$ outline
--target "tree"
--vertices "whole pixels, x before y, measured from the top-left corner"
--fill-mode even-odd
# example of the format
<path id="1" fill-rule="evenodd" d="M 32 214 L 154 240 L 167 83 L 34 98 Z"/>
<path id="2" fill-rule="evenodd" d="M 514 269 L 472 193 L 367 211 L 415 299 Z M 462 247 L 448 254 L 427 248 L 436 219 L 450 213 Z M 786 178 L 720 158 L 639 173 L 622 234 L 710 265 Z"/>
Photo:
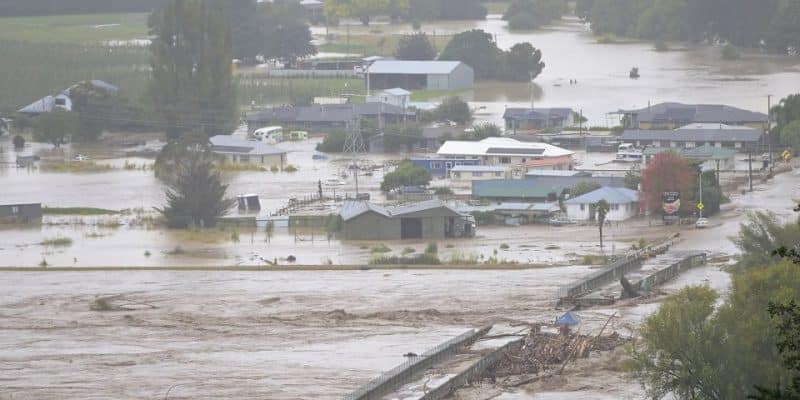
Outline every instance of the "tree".
<path id="1" fill-rule="evenodd" d="M 168 137 L 175 139 L 189 131 L 199 131 L 209 136 L 217 134 L 229 134 L 236 124 L 237 114 L 232 69 L 233 54 L 231 36 L 219 3 L 212 7 L 204 0 L 172 0 L 164 9 L 151 15 L 149 22 L 150 32 L 153 37 L 150 47 L 151 55 L 151 77 L 149 94 L 156 110 L 159 110 L 165 124 Z"/>
<path id="2" fill-rule="evenodd" d="M 410 35 L 403 35 L 399 40 L 395 54 L 396 58 L 403 60 L 433 60 L 436 56 L 436 51 L 427 36 L 424 32 L 418 32 Z"/>
<path id="3" fill-rule="evenodd" d="M 222 184 L 220 174 L 214 171 L 212 163 L 206 157 L 190 157 L 179 160 L 176 170 L 176 179 L 174 183 L 169 184 L 166 193 L 167 203 L 165 207 L 159 210 L 166 220 L 169 227 L 174 228 L 186 228 L 190 227 L 207 228 L 215 226 L 217 219 L 225 214 L 233 206 L 233 200 L 225 197 L 227 185 Z"/>
<path id="4" fill-rule="evenodd" d="M 409 18 L 413 20 L 482 20 L 486 18 L 487 13 L 487 9 L 481 4 L 480 0 L 409 0 Z"/>
<path id="5" fill-rule="evenodd" d="M 57 148 L 66 143 L 68 138 L 71 138 L 79 128 L 79 121 L 75 113 L 58 109 L 56 109 L 50 112 L 41 114 L 34 123 L 34 132 L 33 136 L 35 141 L 49 143 Z"/>
<path id="6" fill-rule="evenodd" d="M 395 170 L 389 173 L 385 174 L 381 186 L 381 190 L 384 192 L 388 192 L 394 189 L 406 186 L 427 186 L 431 179 L 430 173 L 426 169 L 416 166 L 407 160 L 403 160 Z"/>
<path id="7" fill-rule="evenodd" d="M 448 60 L 461 61 L 473 68 L 477 79 L 490 79 L 494 77 L 496 73 L 498 59 L 500 51 L 493 40 L 492 35 L 482 30 L 474 29 L 454 35 L 440 55 L 439 60 Z"/>
<path id="8" fill-rule="evenodd" d="M 778 104 L 772 107 L 770 113 L 773 119 L 777 124 L 777 132 L 781 132 L 782 129 L 794 121 L 800 120 L 800 94 L 792 94 L 780 100 Z"/>
<path id="9" fill-rule="evenodd" d="M 629 189 L 639 191 L 639 185 L 641 181 L 641 176 L 637 171 L 632 168 L 626 172 L 624 179 L 624 186 Z"/>
<path id="10" fill-rule="evenodd" d="M 368 25 L 372 17 L 378 15 L 382 14 L 391 16 L 395 18 L 401 15 L 407 15 L 409 8 L 409 4 L 408 0 L 325 0 L 325 13 L 327 17 L 336 20 L 347 17 L 352 18 L 358 18 L 364 25 Z"/>
<path id="11" fill-rule="evenodd" d="M 541 60 L 542 55 L 540 50 L 536 49 L 528 41 L 523 43 L 518 43 L 511 47 L 508 52 L 503 52 L 503 64 L 502 72 L 497 78 L 508 81 L 529 82 L 536 78 L 542 71 L 545 65 Z"/>
<path id="12" fill-rule="evenodd" d="M 800 49 L 800 2 L 793 0 L 781 0 L 777 11 L 773 16 L 766 35 L 766 41 L 769 47 L 774 51 L 780 54 L 785 54 L 790 53 L 791 48 L 795 50 Z"/>
<path id="13" fill-rule="evenodd" d="M 800 120 L 795 120 L 782 128 L 780 132 L 781 142 L 784 146 L 791 148 L 793 154 L 800 154 Z"/>
<path id="14" fill-rule="evenodd" d="M 485 122 L 481 123 L 473 124 L 471 133 L 465 135 L 463 139 L 470 140 L 482 140 L 486 138 L 493 137 L 497 137 L 502 136 L 502 129 L 496 124 L 489 122 Z"/>
<path id="15" fill-rule="evenodd" d="M 685 212 L 691 208 L 687 200 L 692 198 L 692 190 L 694 183 L 694 175 L 687 161 L 674 152 L 668 151 L 655 155 L 642 173 L 641 190 L 641 196 L 650 211 L 655 211 L 661 208 L 662 195 L 666 192 L 678 192 L 683 200 L 681 203 L 681 210 Z"/>
<path id="16" fill-rule="evenodd" d="M 317 54 L 317 48 L 311 43 L 312 37 L 309 26 L 305 24 L 278 24 L 274 29 L 269 36 L 272 39 L 268 42 L 269 47 L 264 52 L 265 57 L 271 59 L 277 59 L 287 65 L 294 65 L 298 59 Z"/>
<path id="17" fill-rule="evenodd" d="M 770 264 L 778 261 L 779 255 L 775 254 L 775 250 L 781 248 L 794 248 L 800 241 L 800 226 L 796 224 L 780 224 L 773 213 L 757 211 L 747 215 L 747 221 L 741 224 L 737 236 L 731 239 L 740 252 L 737 267 L 741 269 Z"/>
<path id="18" fill-rule="evenodd" d="M 783 387 L 779 385 L 773 389 L 758 385 L 754 386 L 757 394 L 747 397 L 756 400 L 800 400 L 800 305 L 793 300 L 786 304 L 776 303 L 771 302 L 768 307 L 768 311 L 776 329 L 778 338 L 776 345 L 781 355 L 784 366 L 793 372 L 794 376 L 790 384 Z"/>
<path id="19" fill-rule="evenodd" d="M 472 113 L 467 103 L 458 97 L 446 97 L 437 107 L 434 111 L 434 115 L 439 120 L 448 120 L 453 121 L 459 124 L 465 124 L 472 120 Z"/>
<path id="20" fill-rule="evenodd" d="M 559 19 L 563 14 L 567 12 L 567 5 L 565 1 L 561 0 L 514 0 L 509 7 L 503 16 L 503 19 L 509 21 L 509 29 L 535 29 L 550 22 L 555 19 Z"/>
<path id="21" fill-rule="evenodd" d="M 581 181 L 576 184 L 571 188 L 569 192 L 571 198 L 574 198 L 601 188 L 601 185 L 595 182 L 587 181 Z"/>
<path id="22" fill-rule="evenodd" d="M 610 206 L 605 199 L 602 199 L 595 204 L 595 208 L 597 215 L 597 219 L 599 231 L 600 241 L 600 248 L 603 249 L 603 228 L 605 224 L 607 215 L 610 210 Z"/>
<path id="23" fill-rule="evenodd" d="M 20 149 L 24 148 L 25 144 L 25 139 L 20 135 L 16 135 L 12 140 L 14 148 L 16 149 Z"/>

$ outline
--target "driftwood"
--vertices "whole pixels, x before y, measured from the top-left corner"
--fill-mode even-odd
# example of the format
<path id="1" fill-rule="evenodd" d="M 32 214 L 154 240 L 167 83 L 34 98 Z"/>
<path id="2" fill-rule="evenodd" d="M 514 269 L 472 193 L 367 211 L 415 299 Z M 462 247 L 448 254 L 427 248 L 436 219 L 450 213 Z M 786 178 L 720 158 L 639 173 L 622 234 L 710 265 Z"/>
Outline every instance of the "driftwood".
<path id="1" fill-rule="evenodd" d="M 624 298 L 635 298 L 641 296 L 636 287 L 628 281 L 628 280 L 624 275 L 619 279 L 623 289 L 622 296 Z"/>

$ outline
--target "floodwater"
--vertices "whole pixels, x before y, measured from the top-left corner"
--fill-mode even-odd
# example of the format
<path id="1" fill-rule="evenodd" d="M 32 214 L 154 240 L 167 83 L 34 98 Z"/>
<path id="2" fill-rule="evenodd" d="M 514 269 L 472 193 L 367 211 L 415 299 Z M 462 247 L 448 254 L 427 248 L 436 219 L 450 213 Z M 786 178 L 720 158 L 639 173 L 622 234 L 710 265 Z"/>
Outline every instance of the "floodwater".
<path id="1" fill-rule="evenodd" d="M 701 46 L 688 48 L 682 43 L 671 44 L 673 51 L 659 52 L 653 51 L 653 43 L 627 41 L 611 44 L 597 44 L 588 26 L 573 17 L 566 17 L 562 22 L 534 31 L 509 31 L 506 22 L 501 20 L 499 15 L 491 15 L 485 21 L 440 21 L 423 23 L 422 28 L 430 37 L 450 35 L 471 29 L 482 29 L 494 36 L 500 48 L 507 49 L 519 42 L 528 42 L 542 51 L 545 70 L 534 80 L 533 95 L 536 107 L 569 107 L 582 112 L 589 120 L 589 125 L 608 127 L 616 125 L 619 119 L 606 114 L 620 109 L 643 108 L 648 105 L 668 101 L 691 103 L 720 103 L 766 113 L 768 93 L 773 95 L 773 102 L 800 89 L 800 58 L 796 57 L 744 53 L 742 59 L 735 61 L 721 61 L 720 49 Z M 486 107 L 477 112 L 480 119 L 500 123 L 504 107 L 529 107 L 531 103 L 531 89 L 529 85 L 516 83 L 478 82 L 474 91 L 465 94 L 475 108 Z M 370 29 L 379 29 L 384 33 L 411 33 L 409 24 L 396 25 L 382 25 L 373 28 L 351 27 L 351 34 L 365 34 Z M 635 80 L 627 77 L 632 67 L 638 67 L 641 77 Z M 323 27 L 314 34 L 325 34 Z M 571 79 L 578 81 L 576 85 L 568 84 Z"/>

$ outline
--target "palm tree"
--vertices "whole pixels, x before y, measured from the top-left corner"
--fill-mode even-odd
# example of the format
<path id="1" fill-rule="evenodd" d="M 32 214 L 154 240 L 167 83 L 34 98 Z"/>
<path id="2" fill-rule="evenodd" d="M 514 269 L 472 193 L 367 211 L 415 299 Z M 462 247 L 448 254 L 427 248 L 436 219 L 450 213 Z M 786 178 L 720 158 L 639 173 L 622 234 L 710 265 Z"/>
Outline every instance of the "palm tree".
<path id="1" fill-rule="evenodd" d="M 602 251 L 603 245 L 603 227 L 606 220 L 606 216 L 610 209 L 610 207 L 607 201 L 602 199 L 595 204 L 595 208 L 597 215 L 598 227 L 599 225 L 600 245 Z"/>

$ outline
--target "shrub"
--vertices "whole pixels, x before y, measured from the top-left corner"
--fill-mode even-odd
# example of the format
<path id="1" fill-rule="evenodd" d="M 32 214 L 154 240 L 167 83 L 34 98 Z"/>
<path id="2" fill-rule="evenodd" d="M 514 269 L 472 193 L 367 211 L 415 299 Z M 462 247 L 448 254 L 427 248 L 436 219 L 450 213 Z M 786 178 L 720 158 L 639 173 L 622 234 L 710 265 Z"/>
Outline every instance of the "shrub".
<path id="1" fill-rule="evenodd" d="M 370 260 L 370 265 L 437 265 L 442 263 L 437 256 L 433 254 L 418 254 L 416 255 L 407 257 L 405 256 L 381 256 L 375 257 Z"/>
<path id="2" fill-rule="evenodd" d="M 294 166 L 290 164 L 284 168 L 285 173 L 286 172 L 292 173 L 297 171 L 298 170 L 297 167 Z"/>
<path id="3" fill-rule="evenodd" d="M 279 167 L 274 165 L 270 167 L 270 171 L 273 173 L 276 173 L 280 171 Z"/>
<path id="4" fill-rule="evenodd" d="M 504 243 L 503 243 L 498 247 L 502 250 L 507 250 L 511 247 L 508 244 Z"/>
<path id="5" fill-rule="evenodd" d="M 402 254 L 405 255 L 415 253 L 416 251 L 415 249 L 410 247 L 407 247 L 402 250 Z"/>
<path id="6" fill-rule="evenodd" d="M 432 255 L 438 254 L 438 244 L 435 242 L 430 242 L 427 246 L 424 253 L 427 254 L 434 254 Z"/>
<path id="7" fill-rule="evenodd" d="M 71 238 L 65 237 L 54 237 L 56 238 L 45 239 L 41 244 L 45 246 L 54 246 L 63 247 L 72 245 L 73 241 Z"/>
<path id="8" fill-rule="evenodd" d="M 20 135 L 16 135 L 13 139 L 13 145 L 15 149 L 20 149 L 24 148 L 25 144 L 25 139 Z"/>
<path id="9" fill-rule="evenodd" d="M 434 194 L 439 195 L 452 195 L 455 193 L 448 187 L 438 187 L 434 189 Z"/>
<path id="10" fill-rule="evenodd" d="M 372 247 L 371 252 L 374 253 L 386 253 L 391 252 L 391 248 L 382 243 L 380 244 Z"/>
<path id="11" fill-rule="evenodd" d="M 735 60 L 740 58 L 740 55 L 736 47 L 729 43 L 727 43 L 722 47 L 721 51 L 721 55 L 723 60 Z"/>

